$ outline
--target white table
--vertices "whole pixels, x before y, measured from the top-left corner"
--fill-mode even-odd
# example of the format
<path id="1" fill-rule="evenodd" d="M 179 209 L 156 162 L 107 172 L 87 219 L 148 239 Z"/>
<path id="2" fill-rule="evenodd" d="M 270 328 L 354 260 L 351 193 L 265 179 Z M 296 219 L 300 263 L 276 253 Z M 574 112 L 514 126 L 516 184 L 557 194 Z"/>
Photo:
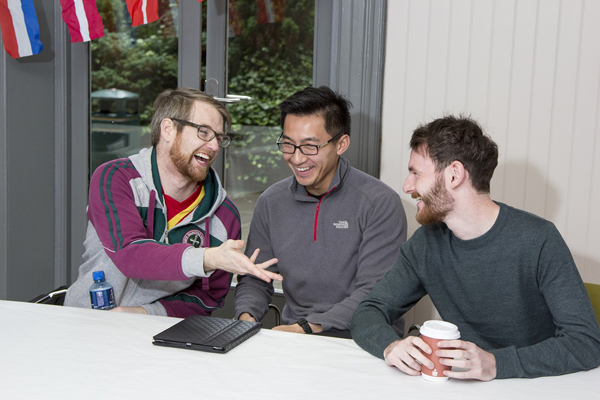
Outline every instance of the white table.
<path id="1" fill-rule="evenodd" d="M 529 399 L 600 399 L 600 369 L 557 377 L 499 380 L 484 382 L 450 380 L 444 383 L 429 383 L 418 377 L 410 377 L 365 352 L 350 340 L 263 330 L 249 340 L 225 355 L 151 345 L 152 336 L 176 323 L 179 319 L 14 302 L 0 301 L 0 399 L 167 399 L 201 398 L 206 399 L 311 399 L 315 396 L 322 399 Z"/>

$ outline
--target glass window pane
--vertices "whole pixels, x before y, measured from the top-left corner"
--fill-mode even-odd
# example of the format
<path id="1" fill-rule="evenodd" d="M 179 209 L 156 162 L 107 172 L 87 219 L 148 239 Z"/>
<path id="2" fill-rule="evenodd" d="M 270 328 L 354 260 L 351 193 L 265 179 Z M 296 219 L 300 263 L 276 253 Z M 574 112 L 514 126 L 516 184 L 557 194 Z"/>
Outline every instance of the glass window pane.
<path id="1" fill-rule="evenodd" d="M 97 5 L 103 21 L 105 33 L 104 37 L 91 41 L 91 83 L 92 87 L 91 100 L 90 174 L 101 164 L 112 159 L 124 157 L 137 153 L 141 148 L 150 146 L 150 124 L 154 99 L 164 88 L 177 88 L 178 70 L 178 0 L 159 0 L 159 20 L 154 22 L 133 28 L 124 0 L 98 0 Z"/>
<path id="2" fill-rule="evenodd" d="M 292 174 L 277 148 L 276 141 L 280 133 L 278 104 L 295 92 L 312 85 L 315 0 L 229 0 L 228 87 L 228 95 L 250 96 L 252 100 L 232 104 L 228 107 L 233 119 L 232 142 L 226 153 L 226 190 L 234 200 L 240 211 L 242 219 L 244 240 L 248 234 L 249 226 L 256 199 L 268 186 Z"/>

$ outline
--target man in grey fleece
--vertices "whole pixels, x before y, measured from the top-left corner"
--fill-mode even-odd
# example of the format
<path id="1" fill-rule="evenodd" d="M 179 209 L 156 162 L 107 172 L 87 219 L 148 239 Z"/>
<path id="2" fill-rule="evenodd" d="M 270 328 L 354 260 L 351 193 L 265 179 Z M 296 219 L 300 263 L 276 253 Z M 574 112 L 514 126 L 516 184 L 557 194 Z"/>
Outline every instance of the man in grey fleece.
<path id="1" fill-rule="evenodd" d="M 448 116 L 417 128 L 412 136 L 408 175 L 402 189 L 417 200 L 417 219 L 422 225 L 404 245 L 396 263 L 356 310 L 352 324 L 352 337 L 364 349 L 410 375 L 420 375 L 421 364 L 434 368 L 427 355 L 435 352 L 442 360 L 442 364 L 463 369 L 443 372 L 449 378 L 488 380 L 496 378 L 533 377 L 564 374 L 594 368 L 600 364 L 600 329 L 585 288 L 568 248 L 554 224 L 539 217 L 494 201 L 490 197 L 490 181 L 498 161 L 498 148 L 474 120 Z M 442 318 L 459 326 L 462 340 L 441 341 L 435 349 L 418 337 L 410 336 L 401 340 L 388 324 L 405 313 L 426 294 L 430 296 Z"/>
<path id="2" fill-rule="evenodd" d="M 282 316 L 283 324 L 272 329 L 302 333 L 344 331 L 329 334 L 348 337 L 351 317 L 358 304 L 383 276 L 398 256 L 400 245 L 406 240 L 406 217 L 398 194 L 380 181 L 352 167 L 341 155 L 347 150 L 350 143 L 350 124 L 349 101 L 323 86 L 319 88 L 307 88 L 291 96 L 280 105 L 282 132 L 277 144 L 294 175 L 273 185 L 261 195 L 255 208 L 245 254 L 253 254 L 256 248 L 261 250 L 256 262 L 277 258 L 277 264 L 269 268 L 283 277 L 283 289 L 286 301 Z M 236 317 L 243 320 L 260 320 L 266 312 L 274 290 L 272 284 L 241 275 L 235 293 Z"/>

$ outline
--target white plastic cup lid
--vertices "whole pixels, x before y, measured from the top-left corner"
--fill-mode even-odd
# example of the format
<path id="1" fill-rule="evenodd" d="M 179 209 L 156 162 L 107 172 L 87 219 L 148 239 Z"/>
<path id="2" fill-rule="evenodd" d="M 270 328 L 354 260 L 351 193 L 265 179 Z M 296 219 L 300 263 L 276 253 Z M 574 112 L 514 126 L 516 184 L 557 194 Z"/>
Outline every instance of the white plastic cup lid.
<path id="1" fill-rule="evenodd" d="M 457 326 L 451 323 L 443 321 L 437 320 L 431 320 L 425 322 L 420 329 L 420 334 L 431 338 L 438 339 L 447 340 L 456 339 L 460 338 L 460 333 Z"/>

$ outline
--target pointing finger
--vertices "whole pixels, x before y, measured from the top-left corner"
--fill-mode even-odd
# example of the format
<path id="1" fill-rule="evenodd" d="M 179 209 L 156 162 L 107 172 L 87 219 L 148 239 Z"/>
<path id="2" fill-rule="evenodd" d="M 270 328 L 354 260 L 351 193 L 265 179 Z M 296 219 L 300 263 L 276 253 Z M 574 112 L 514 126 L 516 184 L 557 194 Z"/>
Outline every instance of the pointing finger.
<path id="1" fill-rule="evenodd" d="M 260 251 L 260 250 L 258 247 L 253 253 L 250 258 L 250 260 L 252 263 L 256 263 L 255 262 Z"/>

